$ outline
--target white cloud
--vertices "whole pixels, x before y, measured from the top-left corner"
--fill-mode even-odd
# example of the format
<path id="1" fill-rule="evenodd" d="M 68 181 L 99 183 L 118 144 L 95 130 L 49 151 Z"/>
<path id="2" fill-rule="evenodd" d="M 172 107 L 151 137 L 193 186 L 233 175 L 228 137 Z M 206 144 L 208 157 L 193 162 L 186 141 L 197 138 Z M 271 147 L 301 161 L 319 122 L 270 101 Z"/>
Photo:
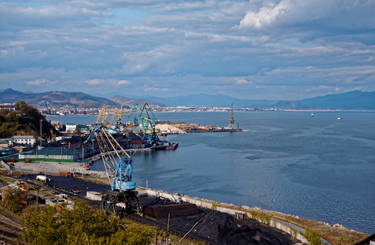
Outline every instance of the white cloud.
<path id="1" fill-rule="evenodd" d="M 245 79 L 241 78 L 237 78 L 235 82 L 236 85 L 241 85 L 250 84 L 251 82 Z"/>
<path id="2" fill-rule="evenodd" d="M 240 22 L 239 28 L 249 28 L 260 29 L 268 26 L 289 25 L 295 25 L 315 22 L 316 23 L 328 25 L 323 28 L 328 28 L 333 26 L 348 29 L 370 27 L 374 27 L 374 17 L 373 13 L 370 9 L 375 7 L 375 1 L 331 0 L 281 0 L 280 2 L 268 4 L 263 6 L 257 10 L 249 10 Z"/>
<path id="3" fill-rule="evenodd" d="M 99 94 L 116 93 L 119 88 L 126 86 L 128 93 L 141 96 L 147 93 L 158 92 L 168 95 L 212 92 L 210 88 L 224 89 L 240 97 L 253 96 L 268 98 L 289 96 L 290 91 L 303 91 L 308 87 L 322 85 L 346 89 L 355 85 L 374 90 L 374 70 L 375 50 L 373 32 L 375 25 L 375 0 L 258 0 L 244 1 L 216 0 L 190 1 L 122 0 L 95 1 L 89 0 L 63 0 L 59 2 L 36 0 L 34 1 L 8 1 L 0 5 L 0 22 L 4 23 L 0 31 L 0 87 L 12 86 L 16 89 L 21 89 L 25 86 L 35 86 L 36 90 L 57 89 L 53 84 L 58 82 L 61 90 L 80 91 Z M 115 12 L 116 8 L 135 9 L 134 13 L 112 25 L 106 22 L 108 13 Z M 141 20 L 134 22 L 132 18 L 139 13 Z M 281 86 L 286 86 L 290 89 L 285 92 L 280 90 Z M 303 93 L 292 96 L 304 97 Z M 231 28 L 237 24 L 242 28 Z"/>
<path id="4" fill-rule="evenodd" d="M 168 67 L 167 63 L 169 59 L 172 59 L 177 56 L 182 52 L 181 48 L 175 46 L 167 45 L 161 45 L 163 46 L 153 48 L 153 49 L 145 51 L 129 52 L 122 54 L 125 60 L 125 64 L 123 67 L 124 72 L 127 74 L 136 74 L 144 71 L 153 67 L 154 66 L 158 66 L 158 72 L 168 71 Z M 160 64 L 165 64 L 161 67 Z"/>
<path id="5" fill-rule="evenodd" d="M 35 86 L 39 86 L 49 83 L 49 81 L 47 80 L 42 79 L 38 79 L 36 80 L 29 81 L 25 82 L 28 84 L 26 85 Z"/>
<path id="6" fill-rule="evenodd" d="M 166 88 L 162 88 L 158 87 L 147 86 L 145 85 L 143 90 L 146 92 L 166 92 L 170 89 Z"/>
<path id="7" fill-rule="evenodd" d="M 247 13 L 240 23 L 240 27 L 249 27 L 260 28 L 264 26 L 268 25 L 272 23 L 277 20 L 280 16 L 285 15 L 288 10 L 289 6 L 286 3 L 286 1 L 281 1 L 279 4 L 275 5 L 271 5 L 266 7 L 262 7 L 258 12 L 251 11 L 247 12 Z"/>
<path id="8" fill-rule="evenodd" d="M 132 83 L 130 81 L 126 80 L 119 80 L 117 83 L 117 85 L 129 85 Z"/>
<path id="9" fill-rule="evenodd" d="M 311 87 L 305 89 L 305 91 L 309 93 L 314 92 L 322 92 L 326 93 L 329 92 L 333 92 L 338 91 L 338 88 L 334 86 L 320 85 L 319 86 L 315 86 Z"/>
<path id="10" fill-rule="evenodd" d="M 102 83 L 104 81 L 101 79 L 89 79 L 91 80 L 86 80 L 85 83 L 91 85 L 98 85 Z"/>

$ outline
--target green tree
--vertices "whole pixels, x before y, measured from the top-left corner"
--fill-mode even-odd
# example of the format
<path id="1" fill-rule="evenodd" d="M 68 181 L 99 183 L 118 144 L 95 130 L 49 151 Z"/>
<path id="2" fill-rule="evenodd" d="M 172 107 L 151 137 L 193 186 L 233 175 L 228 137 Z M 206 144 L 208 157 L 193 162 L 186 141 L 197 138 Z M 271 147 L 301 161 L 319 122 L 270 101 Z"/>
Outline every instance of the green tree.
<path id="1" fill-rule="evenodd" d="M 53 130 L 55 135 L 58 135 L 58 133 L 38 110 L 27 104 L 23 101 L 16 102 L 15 111 L 4 110 L 0 110 L 0 137 L 11 137 L 17 134 L 29 134 L 34 136 L 39 135 L 40 121 L 42 119 L 42 129 L 44 137 L 49 138 L 51 129 Z"/>
<path id="2" fill-rule="evenodd" d="M 1 205 L 7 208 L 13 212 L 15 212 L 21 210 L 25 204 L 25 203 L 27 199 L 27 194 L 26 192 L 16 188 L 9 188 L 4 190 L 3 191 Z"/>
<path id="3" fill-rule="evenodd" d="M 76 201 L 72 210 L 66 209 L 58 211 L 53 207 L 47 206 L 40 209 L 30 208 L 24 212 L 25 228 L 21 236 L 22 242 L 29 244 L 83 244 L 98 245 L 107 244 L 112 245 L 116 244 L 143 245 L 149 244 L 155 233 L 154 229 L 146 226 L 132 223 L 127 223 L 115 216 L 111 215 L 107 215 L 102 211 L 89 206 L 84 202 L 80 201 Z"/>

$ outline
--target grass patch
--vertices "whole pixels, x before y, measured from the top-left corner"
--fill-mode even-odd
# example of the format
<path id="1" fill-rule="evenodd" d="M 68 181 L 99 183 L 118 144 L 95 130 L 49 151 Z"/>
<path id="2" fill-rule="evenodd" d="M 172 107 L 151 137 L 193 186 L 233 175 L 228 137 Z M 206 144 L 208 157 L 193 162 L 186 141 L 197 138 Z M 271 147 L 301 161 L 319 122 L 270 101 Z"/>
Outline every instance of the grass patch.
<path id="1" fill-rule="evenodd" d="M 14 183 L 15 181 L 13 178 L 5 176 L 1 174 L 0 175 L 0 182 L 5 185 L 9 183 Z"/>
<path id="2" fill-rule="evenodd" d="M 218 204 L 219 203 L 213 202 L 212 203 L 212 208 L 213 210 L 217 210 Z"/>
<path id="3" fill-rule="evenodd" d="M 308 230 L 312 230 L 321 237 L 328 241 L 332 244 L 336 245 L 351 245 L 364 239 L 369 236 L 366 234 L 350 230 L 336 228 L 321 222 L 300 218 L 294 216 L 279 214 L 281 213 L 270 212 L 271 216 L 279 219 L 296 225 L 304 228 Z"/>
<path id="4" fill-rule="evenodd" d="M 310 229 L 306 229 L 306 230 L 303 235 L 304 235 L 309 242 L 310 245 L 322 245 L 323 243 L 321 242 L 321 238 L 319 234 L 314 230 Z"/>
<path id="5" fill-rule="evenodd" d="M 262 211 L 254 210 L 253 210 L 249 211 L 249 212 L 252 218 L 257 220 L 267 225 L 269 225 L 270 224 L 271 216 L 266 213 Z"/>

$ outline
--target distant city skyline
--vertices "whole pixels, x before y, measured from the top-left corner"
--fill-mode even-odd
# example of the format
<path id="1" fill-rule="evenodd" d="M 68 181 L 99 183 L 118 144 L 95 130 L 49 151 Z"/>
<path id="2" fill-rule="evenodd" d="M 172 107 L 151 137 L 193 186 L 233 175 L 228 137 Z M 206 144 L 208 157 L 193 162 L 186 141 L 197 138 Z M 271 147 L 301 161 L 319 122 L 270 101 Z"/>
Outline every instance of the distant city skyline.
<path id="1" fill-rule="evenodd" d="M 37 92 L 50 91 L 79 91 L 99 96 L 108 97 L 118 95 L 133 97 L 155 96 L 166 97 L 196 94 L 222 94 L 245 99 L 294 100 L 335 93 L 341 93 L 354 90 L 375 91 L 375 1 L 334 0 L 330 1 L 316 0 L 268 0 L 232 1 L 226 0 L 186 1 L 182 0 L 166 1 L 144 0 L 139 1 L 121 0 L 74 0 L 48 1 L 0 0 L 0 89 L 12 88 L 17 90 Z"/>

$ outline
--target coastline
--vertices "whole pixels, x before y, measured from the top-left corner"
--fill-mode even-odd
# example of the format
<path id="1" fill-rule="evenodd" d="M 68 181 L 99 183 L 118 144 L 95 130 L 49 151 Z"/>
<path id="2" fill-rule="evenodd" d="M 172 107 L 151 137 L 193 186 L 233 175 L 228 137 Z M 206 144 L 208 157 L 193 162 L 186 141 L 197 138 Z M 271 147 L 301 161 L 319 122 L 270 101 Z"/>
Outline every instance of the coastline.
<path id="1" fill-rule="evenodd" d="M 277 229 L 287 233 L 299 240 L 303 242 L 308 243 L 307 237 L 309 233 L 318 234 L 321 238 L 322 244 L 339 244 L 346 240 L 343 244 L 352 244 L 353 242 L 362 240 L 368 236 L 367 234 L 353 230 L 348 229 L 342 225 L 336 224 L 329 224 L 324 222 L 306 219 L 296 216 L 275 211 L 262 209 L 258 207 L 240 206 L 230 203 L 218 202 L 198 197 L 191 197 L 187 195 L 176 193 L 171 193 L 161 190 L 137 186 L 137 190 L 141 195 L 146 194 L 150 196 L 163 198 L 173 202 L 185 202 L 197 205 L 199 207 L 215 210 L 221 212 L 235 216 L 239 215 L 256 220 L 266 225 Z M 55 162 L 48 163 L 48 169 L 42 167 L 47 163 L 40 163 L 35 166 L 35 163 L 29 164 L 16 164 L 17 172 L 38 173 L 43 172 L 46 174 L 59 175 L 59 171 L 63 171 L 74 170 L 78 177 L 86 181 L 94 182 L 104 184 L 108 184 L 105 172 L 101 171 L 96 171 L 86 170 L 77 163 L 70 163 L 66 166 Z M 50 164 L 57 165 L 52 168 Z M 57 166 L 57 170 L 53 168 Z M 38 168 L 40 165 L 42 168 Z"/>

